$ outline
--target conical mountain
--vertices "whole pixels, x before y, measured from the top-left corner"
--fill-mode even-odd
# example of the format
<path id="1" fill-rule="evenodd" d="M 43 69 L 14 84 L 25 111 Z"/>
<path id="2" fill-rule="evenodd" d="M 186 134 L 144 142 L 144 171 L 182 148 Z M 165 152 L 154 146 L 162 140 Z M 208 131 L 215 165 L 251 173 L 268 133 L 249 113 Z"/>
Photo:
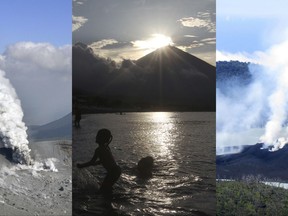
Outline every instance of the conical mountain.
<path id="1" fill-rule="evenodd" d="M 69 113 L 63 117 L 47 124 L 39 126 L 29 126 L 28 129 L 29 137 L 33 139 L 34 140 L 41 140 L 46 139 L 44 140 L 57 139 L 63 139 L 63 138 L 67 139 L 71 139 L 72 135 L 71 123 L 72 121 L 72 113 Z"/>
<path id="2" fill-rule="evenodd" d="M 216 67 L 215 67 L 196 57 L 173 46 L 167 46 L 158 49 L 136 61 L 136 65 L 144 68 L 155 75 L 150 82 L 153 83 L 150 88 L 150 96 L 154 90 L 155 93 L 160 92 L 159 98 L 161 99 L 163 104 L 177 104 L 188 107 L 191 110 L 215 110 Z"/>
<path id="3" fill-rule="evenodd" d="M 245 146 L 241 152 L 236 154 L 216 156 L 217 174 L 217 178 L 228 178 L 239 179 L 245 176 L 251 175 L 255 176 L 259 175 L 271 179 L 281 179 L 287 181 L 288 179 L 288 167 L 287 169 L 288 159 L 287 155 L 288 153 L 288 145 L 285 145 L 283 148 L 276 151 L 270 151 L 268 147 L 268 149 L 262 149 L 263 143 L 257 143 L 259 144 Z"/>
<path id="4" fill-rule="evenodd" d="M 171 46 L 160 48 L 136 61 L 127 60 L 123 60 L 121 67 L 111 60 L 99 57 L 88 49 L 75 45 L 73 48 L 73 94 L 86 95 L 95 106 L 102 107 L 116 108 L 123 107 L 141 110 L 153 110 L 158 109 L 162 110 L 193 111 L 215 111 L 216 71 L 215 67 L 203 61 L 198 58 L 175 47 Z"/>
<path id="5" fill-rule="evenodd" d="M 143 67 L 149 66 L 150 67 L 157 67 L 161 66 L 163 70 L 166 69 L 177 69 L 175 70 L 186 69 L 191 70 L 191 72 L 196 72 L 205 74 L 208 78 L 213 80 L 215 83 L 216 74 L 215 67 L 200 59 L 176 47 L 169 45 L 158 49 L 137 60 L 136 64 Z"/>

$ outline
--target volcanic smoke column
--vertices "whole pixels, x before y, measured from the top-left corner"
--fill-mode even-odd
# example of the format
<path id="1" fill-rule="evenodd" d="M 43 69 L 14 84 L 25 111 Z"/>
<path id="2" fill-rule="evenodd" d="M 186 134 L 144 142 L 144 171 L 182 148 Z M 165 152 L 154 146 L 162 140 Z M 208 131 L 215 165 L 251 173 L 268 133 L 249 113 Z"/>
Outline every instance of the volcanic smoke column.
<path id="1" fill-rule="evenodd" d="M 268 71 L 271 78 L 276 84 L 273 90 L 268 99 L 270 111 L 270 115 L 269 120 L 266 124 L 265 129 L 265 134 L 259 139 L 265 144 L 274 146 L 272 150 L 277 150 L 283 148 L 288 142 L 288 129 L 287 125 L 288 121 L 288 62 L 286 57 L 286 53 L 288 48 L 288 40 L 276 45 L 271 48 L 268 53 L 267 58 L 264 62 L 268 62 L 269 70 Z M 280 131 L 286 126 L 286 132 L 285 137 L 279 137 Z"/>
<path id="2" fill-rule="evenodd" d="M 30 164 L 32 161 L 30 154 L 30 150 L 28 146 L 28 141 L 26 132 L 27 128 L 22 120 L 23 118 L 23 112 L 21 106 L 20 100 L 18 98 L 16 93 L 9 80 L 5 78 L 5 72 L 0 69 L 0 147 L 11 148 L 13 151 L 13 160 L 18 163 L 25 164 Z"/>

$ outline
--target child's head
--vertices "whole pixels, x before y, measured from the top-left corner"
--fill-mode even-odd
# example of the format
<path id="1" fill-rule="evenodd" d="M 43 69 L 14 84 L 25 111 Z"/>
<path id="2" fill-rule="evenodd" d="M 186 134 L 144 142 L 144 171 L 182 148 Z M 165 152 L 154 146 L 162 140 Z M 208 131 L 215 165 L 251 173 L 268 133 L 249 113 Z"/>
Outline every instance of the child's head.
<path id="1" fill-rule="evenodd" d="M 112 136 L 111 132 L 107 129 L 100 129 L 97 134 L 96 139 L 96 143 L 98 143 L 100 145 L 109 144 L 112 140 Z"/>

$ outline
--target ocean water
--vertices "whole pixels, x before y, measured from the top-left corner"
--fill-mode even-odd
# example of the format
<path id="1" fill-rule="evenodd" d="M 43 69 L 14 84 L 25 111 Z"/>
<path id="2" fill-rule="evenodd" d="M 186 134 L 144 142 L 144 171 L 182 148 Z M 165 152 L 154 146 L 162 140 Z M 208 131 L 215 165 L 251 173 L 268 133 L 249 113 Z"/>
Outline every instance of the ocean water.
<path id="1" fill-rule="evenodd" d="M 73 128 L 73 215 L 215 215 L 215 113 L 199 112 L 182 113 L 178 112 L 148 112 L 144 113 L 108 114 L 95 114 L 83 115 L 80 129 Z M 110 148 L 118 164 L 122 170 L 122 175 L 114 186 L 113 194 L 108 197 L 104 197 L 96 191 L 105 175 L 105 171 L 101 165 L 80 169 L 75 167 L 75 163 L 89 161 L 98 145 L 95 141 L 96 132 L 103 127 L 112 131 L 113 139 Z M 155 164 L 152 179 L 142 179 L 138 177 L 135 167 L 140 159 L 147 156 L 153 156 Z"/>

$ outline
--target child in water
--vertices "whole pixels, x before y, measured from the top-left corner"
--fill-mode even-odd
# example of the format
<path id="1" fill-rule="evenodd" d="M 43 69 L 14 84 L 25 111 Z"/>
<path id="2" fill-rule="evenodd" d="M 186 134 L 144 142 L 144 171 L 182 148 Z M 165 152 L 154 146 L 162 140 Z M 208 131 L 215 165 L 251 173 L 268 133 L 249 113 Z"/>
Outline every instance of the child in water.
<path id="1" fill-rule="evenodd" d="M 76 164 L 78 168 L 89 167 L 87 166 L 102 164 L 105 169 L 107 170 L 107 174 L 101 186 L 100 191 L 104 192 L 108 192 L 112 191 L 112 187 L 115 182 L 117 181 L 121 174 L 121 168 L 117 165 L 110 149 L 108 145 L 110 144 L 113 138 L 112 134 L 111 133 L 108 129 L 103 129 L 99 130 L 96 137 L 96 141 L 99 145 L 99 146 L 95 151 L 93 158 L 88 162 L 80 164 Z"/>

